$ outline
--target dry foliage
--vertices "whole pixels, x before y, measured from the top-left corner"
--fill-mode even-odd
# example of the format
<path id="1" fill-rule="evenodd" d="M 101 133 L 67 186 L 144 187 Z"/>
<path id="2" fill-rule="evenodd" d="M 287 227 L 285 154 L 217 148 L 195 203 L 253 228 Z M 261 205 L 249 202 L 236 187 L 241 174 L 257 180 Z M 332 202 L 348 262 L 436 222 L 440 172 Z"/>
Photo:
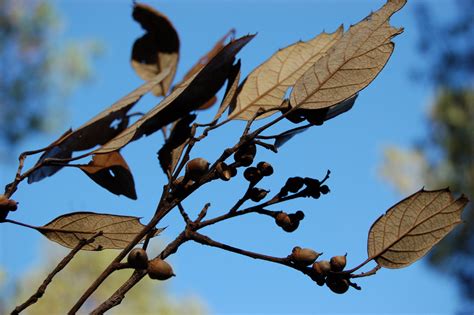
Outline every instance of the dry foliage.
<path id="1" fill-rule="evenodd" d="M 341 27 L 332 33 L 323 33 L 306 42 L 298 42 L 278 51 L 241 81 L 240 60 L 236 61 L 236 55 L 255 35 L 249 35 L 234 39 L 233 29 L 215 44 L 188 72 L 180 83 L 171 88 L 179 57 L 179 37 L 172 24 L 165 15 L 146 5 L 134 4 L 133 17 L 147 32 L 134 43 L 132 53 L 132 67 L 146 83 L 74 131 L 70 130 L 46 148 L 22 153 L 16 177 L 0 198 L 1 221 L 38 230 L 51 240 L 76 251 L 109 248 L 121 249 L 116 257 L 72 307 L 70 313 L 76 313 L 107 277 L 118 269 L 136 268 L 131 276 L 112 296 L 97 307 L 93 314 L 100 314 L 119 304 L 127 292 L 148 273 L 153 272 L 153 279 L 166 279 L 172 276 L 171 267 L 162 260 L 175 253 L 183 243 L 191 241 L 253 258 L 283 265 L 303 273 L 318 285 L 325 285 L 336 293 L 344 293 L 350 288 L 361 289 L 352 279 L 373 275 L 380 267 L 395 268 L 405 267 L 423 256 L 461 221 L 461 213 L 468 201 L 466 197 L 454 198 L 448 189 L 433 191 L 422 190 L 393 206 L 373 224 L 368 236 L 368 259 L 354 268 L 346 269 L 346 256 L 333 256 L 330 261 L 318 260 L 320 254 L 311 249 L 295 247 L 287 257 L 275 257 L 249 251 L 218 242 L 199 232 L 205 227 L 246 214 L 255 213 L 268 217 L 287 233 L 295 231 L 305 216 L 303 210 L 292 213 L 270 210 L 269 207 L 294 199 L 308 197 L 317 199 L 331 192 L 326 183 L 330 172 L 321 180 L 307 177 L 289 177 L 278 193 L 270 196 L 269 191 L 257 186 L 262 178 L 273 174 L 274 170 L 269 163 L 262 161 L 252 166 L 258 150 L 268 149 L 275 152 L 290 139 L 302 132 L 348 111 L 354 106 L 357 96 L 380 72 L 394 50 L 392 38 L 402 33 L 402 29 L 390 26 L 389 18 L 404 6 L 406 0 L 388 0 L 384 6 L 346 31 Z M 6 218 L 10 211 L 16 211 L 17 205 L 11 198 L 20 183 L 25 179 L 32 183 L 52 175 L 65 166 L 79 168 L 96 183 L 115 194 L 137 199 L 132 173 L 119 151 L 132 142 L 166 128 L 170 131 L 158 153 L 159 162 L 168 179 L 152 219 L 144 226 L 134 217 L 84 212 L 64 214 L 44 226 L 36 227 Z M 229 210 L 207 219 L 208 204 L 204 205 L 196 219 L 191 219 L 181 202 L 202 186 L 217 180 L 229 181 L 237 178 L 237 168 L 245 168 L 243 175 L 249 188 Z M 181 212 L 184 222 L 183 231 L 156 256 L 152 267 L 143 268 L 147 261 L 136 263 L 130 256 L 127 263 L 121 262 L 137 244 L 144 241 L 142 248 L 146 250 L 151 238 L 162 231 L 155 226 L 172 210 Z M 240 139 L 211 163 L 203 158 L 189 159 L 194 146 L 205 140 L 208 134 L 235 118 L 247 121 Z M 155 106 L 129 126 L 129 110 L 149 91 L 165 97 Z M 196 123 L 198 109 L 210 108 L 216 101 L 216 94 L 227 81 L 227 89 L 212 121 L 208 123 Z M 284 118 L 299 126 L 273 134 L 264 134 Z M 24 161 L 29 155 L 43 153 L 33 168 L 23 172 Z M 373 260 L 378 265 L 370 271 L 354 273 Z M 267 116 L 268 121 L 257 128 L 253 126 L 254 121 Z M 70 162 L 92 157 L 88 164 L 74 164 Z M 50 276 L 49 281 L 68 263 L 63 262 Z M 242 207 L 246 201 L 254 201 L 254 206 Z M 155 266 L 167 266 L 168 273 Z M 283 99 L 290 88 L 290 99 Z M 78 150 L 87 152 L 73 157 Z M 119 124 L 113 128 L 112 122 L 117 120 Z"/>

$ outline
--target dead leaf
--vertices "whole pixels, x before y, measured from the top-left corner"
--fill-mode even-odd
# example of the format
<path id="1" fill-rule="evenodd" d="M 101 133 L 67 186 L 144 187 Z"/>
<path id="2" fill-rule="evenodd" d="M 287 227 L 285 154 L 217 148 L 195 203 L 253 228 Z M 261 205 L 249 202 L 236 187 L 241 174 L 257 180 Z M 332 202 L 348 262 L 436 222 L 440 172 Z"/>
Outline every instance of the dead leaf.
<path id="1" fill-rule="evenodd" d="M 99 185 L 111 192 L 117 195 L 123 195 L 134 200 L 137 200 L 133 176 L 126 162 L 118 151 L 105 154 L 94 155 L 92 161 L 85 165 L 80 165 L 79 168 L 95 182 Z"/>
<path id="2" fill-rule="evenodd" d="M 142 96 L 148 92 L 168 75 L 170 69 L 165 69 L 164 71 L 151 80 L 136 89 L 106 109 L 74 131 L 69 130 L 57 140 L 50 145 L 50 149 L 46 150 L 39 159 L 36 164 L 37 165 L 47 158 L 58 158 L 63 159 L 71 157 L 73 152 L 90 149 L 97 145 L 101 145 L 113 138 L 128 126 L 128 118 L 127 113 L 138 101 Z M 61 166 L 46 166 L 39 169 L 28 176 L 28 183 L 36 182 L 44 178 L 52 175 L 62 168 Z"/>
<path id="3" fill-rule="evenodd" d="M 86 245 L 81 249 L 86 250 L 119 249 L 125 248 L 143 229 L 145 226 L 139 222 L 139 217 L 96 213 L 92 212 L 75 212 L 59 216 L 44 226 L 34 228 L 52 241 L 69 248 L 73 248 L 83 239 L 88 239 L 99 232 L 103 234 L 95 238 L 94 242 Z M 152 236 L 158 235 L 163 229 L 156 229 Z"/>
<path id="4" fill-rule="evenodd" d="M 236 102 L 236 98 L 238 94 L 239 90 L 239 84 L 241 72 L 240 71 L 241 65 L 240 58 L 237 63 L 234 65 L 233 69 L 229 74 L 227 86 L 223 99 L 215 116 L 214 115 L 213 121 L 217 122 L 227 109 L 232 107 Z"/>
<path id="5" fill-rule="evenodd" d="M 232 29 L 220 39 L 209 52 L 198 60 L 198 61 L 185 75 L 183 79 L 185 81 L 201 70 L 217 53 L 225 47 L 225 43 L 229 38 L 233 38 L 235 35 L 235 29 Z M 217 97 L 214 95 L 213 97 L 205 102 L 196 109 L 200 110 L 204 110 L 209 108 L 217 102 Z"/>
<path id="6" fill-rule="evenodd" d="M 179 58 L 179 50 L 180 44 L 177 32 L 172 24 L 164 14 L 145 4 L 135 3 L 132 16 L 146 31 L 145 35 L 137 39 L 134 44 L 132 49 L 131 64 L 134 69 L 140 78 L 147 81 L 153 78 L 164 69 L 170 68 L 169 74 L 157 85 L 152 90 L 156 96 L 165 96 L 171 85 L 175 75 Z"/>
<path id="7" fill-rule="evenodd" d="M 449 189 L 429 191 L 423 189 L 403 200 L 392 207 L 387 212 L 374 222 L 369 232 L 368 239 L 368 254 L 370 259 L 374 259 L 380 266 L 388 268 L 399 268 L 406 267 L 422 257 L 436 244 L 440 241 L 457 225 L 461 222 L 461 214 L 469 200 L 463 195 L 455 201 Z"/>
<path id="8" fill-rule="evenodd" d="M 222 86 L 232 70 L 236 55 L 255 35 L 248 35 L 233 41 L 228 44 L 200 71 L 179 86 L 155 107 L 136 122 L 113 139 L 95 151 L 95 153 L 106 153 L 118 150 L 132 141 L 136 140 L 144 135 L 149 135 L 158 130 L 162 127 L 186 115 L 197 108 L 195 107 L 210 99 Z"/>
<path id="9" fill-rule="evenodd" d="M 161 166 L 165 174 L 172 173 L 176 167 L 180 159 L 185 146 L 186 141 L 193 135 L 191 125 L 197 116 L 189 114 L 181 119 L 174 123 L 169 136 L 165 143 L 158 153 L 158 158 Z"/>
<path id="10" fill-rule="evenodd" d="M 299 78 L 292 91 L 290 98 L 290 103 L 293 107 L 313 109 L 324 108 L 331 106 L 348 98 L 367 86 L 380 72 L 393 52 L 394 46 L 390 39 L 403 32 L 403 29 L 392 28 L 389 24 L 389 18 L 406 4 L 406 0 L 388 0 L 386 4 L 379 10 L 373 13 L 365 19 L 350 28 L 334 46 Z"/>
<path id="11" fill-rule="evenodd" d="M 298 42 L 278 51 L 266 61 L 250 73 L 242 87 L 237 99 L 236 107 L 228 117 L 232 119 L 239 119 L 248 120 L 252 118 L 259 108 L 267 109 L 276 108 L 280 105 L 287 90 L 294 85 L 299 78 L 318 60 L 337 42 L 342 35 L 343 30 L 342 26 L 333 33 L 323 33 L 306 42 Z M 270 112 L 258 118 L 263 118 L 273 114 Z"/>

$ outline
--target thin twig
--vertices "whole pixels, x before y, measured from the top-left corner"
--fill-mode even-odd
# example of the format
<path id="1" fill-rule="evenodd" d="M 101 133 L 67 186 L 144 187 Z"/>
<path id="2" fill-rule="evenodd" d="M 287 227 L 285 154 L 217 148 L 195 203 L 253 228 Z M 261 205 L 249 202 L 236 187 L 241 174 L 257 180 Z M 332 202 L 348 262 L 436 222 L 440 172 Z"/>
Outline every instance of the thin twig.
<path id="1" fill-rule="evenodd" d="M 13 310 L 11 314 L 14 315 L 18 314 L 30 306 L 36 303 L 44 294 L 48 286 L 56 275 L 63 269 L 64 269 L 77 253 L 86 245 L 94 242 L 95 238 L 102 235 L 102 231 L 98 232 L 88 239 L 84 239 L 80 240 L 78 244 L 71 250 L 69 254 L 62 259 L 54 269 L 46 278 L 34 294 L 30 298 L 20 305 Z"/>
<path id="2" fill-rule="evenodd" d="M 178 203 L 177 207 L 178 207 L 180 213 L 184 220 L 186 224 L 187 225 L 191 223 L 192 222 L 189 217 L 189 216 L 185 210 L 181 203 Z"/>
<path id="3" fill-rule="evenodd" d="M 194 223 L 198 223 L 202 221 L 207 214 L 207 212 L 208 210 L 211 205 L 210 203 L 206 203 L 205 205 L 198 215 L 197 218 Z"/>

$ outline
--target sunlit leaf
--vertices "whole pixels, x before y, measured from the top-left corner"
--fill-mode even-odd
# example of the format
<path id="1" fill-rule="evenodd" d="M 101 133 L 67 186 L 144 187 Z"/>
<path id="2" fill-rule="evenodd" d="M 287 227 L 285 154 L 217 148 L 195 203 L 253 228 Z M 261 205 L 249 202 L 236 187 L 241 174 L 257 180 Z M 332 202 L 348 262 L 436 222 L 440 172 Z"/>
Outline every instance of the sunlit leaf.
<path id="1" fill-rule="evenodd" d="M 298 79 L 335 44 L 342 34 L 344 28 L 340 27 L 335 33 L 323 33 L 306 42 L 298 42 L 285 48 L 280 50 L 249 74 L 244 83 L 238 96 L 235 108 L 229 116 L 230 118 L 247 120 L 252 118 L 259 108 L 269 109 L 278 107 L 282 102 L 287 89 L 294 85 Z M 259 117 L 262 118 L 272 114 L 268 113 Z"/>
<path id="2" fill-rule="evenodd" d="M 49 239 L 61 245 L 69 248 L 73 248 L 83 239 L 89 239 L 97 233 L 102 231 L 102 235 L 95 238 L 94 242 L 86 245 L 81 249 L 86 250 L 121 249 L 125 247 L 142 231 L 145 226 L 139 222 L 139 217 L 95 213 L 91 212 L 75 212 L 59 216 L 44 226 L 34 228 Z M 156 237 L 163 229 L 156 229 L 152 235 Z"/>
<path id="3" fill-rule="evenodd" d="M 299 78 L 292 91 L 290 98 L 290 104 L 294 107 L 313 109 L 324 108 L 331 106 L 348 98 L 367 86 L 377 75 L 382 69 L 393 52 L 394 45 L 390 40 L 404 30 L 389 26 L 389 18 L 406 4 L 406 0 L 389 0 L 383 7 L 349 29 L 334 46 Z"/>
<path id="4" fill-rule="evenodd" d="M 464 195 L 455 200 L 448 188 L 442 190 L 430 191 L 422 190 L 412 195 L 393 206 L 372 225 L 368 237 L 368 255 L 370 259 L 374 259 L 380 266 L 388 268 L 399 268 L 406 267 L 422 257 L 436 244 L 440 241 L 457 225 L 461 222 L 461 214 L 469 200 Z"/>

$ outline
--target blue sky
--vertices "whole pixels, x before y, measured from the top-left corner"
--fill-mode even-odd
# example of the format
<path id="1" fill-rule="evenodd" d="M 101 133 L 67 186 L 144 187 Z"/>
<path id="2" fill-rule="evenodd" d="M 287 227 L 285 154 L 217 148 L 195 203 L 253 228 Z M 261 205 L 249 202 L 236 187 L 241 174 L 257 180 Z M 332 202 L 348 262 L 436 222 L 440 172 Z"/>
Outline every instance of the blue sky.
<path id="1" fill-rule="evenodd" d="M 433 92 L 430 86 L 410 79 L 409 73 L 423 62 L 425 57 L 416 51 L 417 30 L 414 19 L 414 0 L 392 18 L 392 25 L 405 27 L 405 32 L 395 39 L 396 49 L 387 66 L 371 85 L 361 93 L 352 111 L 300 135 L 281 148 L 279 155 L 260 151 L 256 161 L 266 160 L 274 166 L 276 174 L 258 185 L 276 192 L 290 175 L 323 177 L 328 168 L 332 173 L 329 183 L 332 193 L 318 200 L 298 200 L 273 209 L 286 211 L 305 210 L 306 217 L 297 231 L 289 235 L 265 218 L 250 216 L 230 221 L 202 231 L 217 240 L 242 248 L 277 256 L 287 256 L 294 246 L 309 247 L 325 253 L 325 259 L 348 252 L 348 266 L 354 266 L 366 259 L 366 240 L 370 224 L 401 198 L 376 173 L 386 144 L 408 145 L 424 134 L 426 125 L 424 119 Z M 453 313 L 458 301 L 454 284 L 448 277 L 430 270 L 422 260 L 403 270 L 381 270 L 378 275 L 357 281 L 364 289 L 340 296 L 318 286 L 301 274 L 280 266 L 193 244 L 186 244 L 170 259 L 178 276 L 169 282 L 169 289 L 176 295 L 194 294 L 200 297 L 214 314 L 279 313 Z M 324 30 L 333 32 L 342 22 L 346 27 L 357 22 L 382 5 L 384 1 L 339 0 L 335 1 L 188 1 L 148 1 L 171 19 L 179 33 L 181 41 L 181 55 L 177 75 L 178 80 L 228 29 L 237 28 L 237 34 L 259 33 L 238 55 L 242 60 L 242 74 L 246 75 L 278 49 L 297 41 L 310 39 Z M 67 104 L 70 115 L 63 128 L 76 127 L 142 83 L 129 66 L 130 50 L 134 40 L 142 34 L 142 30 L 131 18 L 131 1 L 114 1 L 70 0 L 56 2 L 64 18 L 64 33 L 57 41 L 94 38 L 102 42 L 105 50 L 101 58 L 94 63 L 94 81 L 77 90 Z M 112 212 L 151 218 L 165 178 L 156 160 L 156 152 L 162 143 L 162 136 L 158 133 L 128 146 L 123 153 L 134 174 L 139 200 L 135 201 L 113 195 L 95 185 L 78 170 L 65 169 L 53 177 L 32 185 L 22 184 L 14 197 L 22 205 L 11 219 L 37 225 L 43 225 L 62 213 L 76 211 Z M 41 236 L 36 232 L 2 224 L 0 228 L 0 260 L 11 280 L 36 263 Z M 237 199 L 236 193 L 244 190 L 244 182 L 236 179 L 228 183 L 214 183 L 183 204 L 192 214 L 210 200 L 209 216 L 221 213 Z M 196 148 L 193 157 L 201 156 L 210 160 L 237 139 L 245 123 L 235 122 L 210 136 L 206 142 Z M 161 223 L 169 226 L 162 239 L 171 240 L 182 227 L 182 219 L 173 213 Z M 58 134 L 34 139 L 24 146 L 21 151 L 42 147 L 57 138 Z M 0 179 L 4 184 L 12 180 L 15 165 L 0 167 Z M 157 104 L 157 100 L 146 96 L 137 108 L 143 111 Z M 436 5 L 447 14 L 452 10 L 449 1 L 436 1 Z"/>

